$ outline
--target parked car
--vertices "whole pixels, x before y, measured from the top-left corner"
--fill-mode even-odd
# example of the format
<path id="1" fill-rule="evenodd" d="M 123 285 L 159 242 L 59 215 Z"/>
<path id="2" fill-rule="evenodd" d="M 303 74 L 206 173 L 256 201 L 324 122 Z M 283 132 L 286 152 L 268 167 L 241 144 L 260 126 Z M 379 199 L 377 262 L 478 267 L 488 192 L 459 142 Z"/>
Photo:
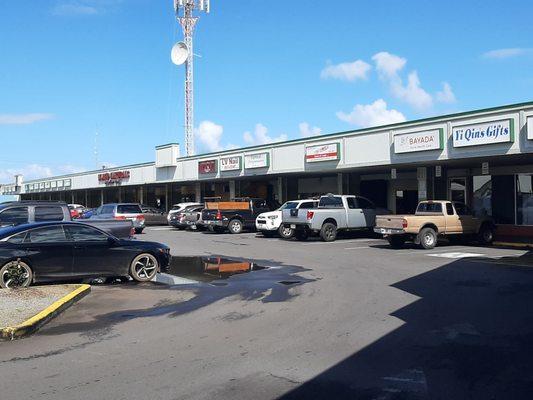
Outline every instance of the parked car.
<path id="1" fill-rule="evenodd" d="M 42 222 L 44 223 L 24 224 L 0 229 L 0 288 L 25 287 L 37 282 L 104 277 L 130 277 L 137 281 L 142 282 L 152 280 L 157 272 L 168 267 L 171 258 L 169 247 L 160 243 L 143 241 L 119 239 L 93 226 L 78 222 Z"/>
<path id="2" fill-rule="evenodd" d="M 189 206 L 185 208 L 178 212 L 172 214 L 169 223 L 172 226 L 179 229 L 183 229 L 190 228 L 194 226 L 196 230 L 196 224 L 200 216 L 204 206 L 198 206 Z"/>
<path id="3" fill-rule="evenodd" d="M 406 241 L 412 241 L 425 249 L 433 249 L 437 244 L 438 237 L 446 237 L 452 240 L 465 239 L 477 239 L 483 244 L 489 245 L 493 242 L 495 225 L 490 217 L 476 217 L 465 204 L 459 202 L 441 201 L 424 201 L 419 203 L 414 215 L 396 215 L 380 216 L 376 218 L 376 225 L 374 231 L 383 235 L 393 248 L 401 248 Z"/>
<path id="4" fill-rule="evenodd" d="M 54 221 L 71 221 L 70 210 L 68 206 L 65 202 L 57 201 L 24 200 L 20 201 L 5 202 L 0 204 L 0 227 L 5 226 L 14 226 L 28 223 Z M 99 228 L 118 238 L 131 238 L 134 233 L 133 226 L 130 221 L 96 220 L 87 220 L 83 219 L 84 223 L 90 224 Z"/>
<path id="5" fill-rule="evenodd" d="M 207 202 L 201 216 L 202 223 L 211 230 L 219 233 L 227 230 L 234 235 L 240 233 L 245 229 L 251 229 L 255 228 L 255 221 L 257 216 L 262 213 L 270 210 L 266 201 L 262 199 L 240 198 L 233 201 L 225 202 Z"/>
<path id="6" fill-rule="evenodd" d="M 285 239 L 291 239 L 294 235 L 294 230 L 288 225 L 282 225 L 282 211 L 286 209 L 312 209 L 318 206 L 318 200 L 310 199 L 305 200 L 299 200 L 289 201 L 285 203 L 279 208 L 273 211 L 259 214 L 256 220 L 256 229 L 267 237 L 271 237 L 276 234 Z"/>
<path id="7" fill-rule="evenodd" d="M 167 217 L 167 221 L 170 226 L 170 220 L 173 214 L 177 213 L 184 210 L 185 208 L 193 206 L 203 206 L 203 204 L 202 203 L 192 202 L 184 202 L 182 203 L 178 203 L 173 205 L 168 213 Z"/>
<path id="8" fill-rule="evenodd" d="M 154 225 L 167 225 L 167 213 L 159 208 L 141 204 L 140 206 L 145 218 L 145 226 Z"/>
<path id="9" fill-rule="evenodd" d="M 99 207 L 89 220 L 128 220 L 132 222 L 136 234 L 141 234 L 145 226 L 145 217 L 139 204 L 135 203 L 112 203 L 108 204 L 105 204 Z"/>
<path id="10" fill-rule="evenodd" d="M 321 239 L 327 242 L 335 240 L 339 231 L 348 230 L 353 230 L 370 229 L 374 227 L 377 210 L 376 206 L 369 200 L 361 196 L 347 195 L 336 195 L 330 194 L 320 197 L 318 208 L 311 210 L 294 208 L 292 209 L 286 209 L 282 211 L 282 225 L 295 231 L 294 236 L 300 240 L 305 240 L 311 234 L 318 233 Z M 387 213 L 387 210 L 379 210 L 379 212 Z"/>
<path id="11" fill-rule="evenodd" d="M 71 218 L 74 219 L 81 218 L 81 216 L 87 209 L 86 207 L 80 204 L 68 204 L 70 211 Z"/>

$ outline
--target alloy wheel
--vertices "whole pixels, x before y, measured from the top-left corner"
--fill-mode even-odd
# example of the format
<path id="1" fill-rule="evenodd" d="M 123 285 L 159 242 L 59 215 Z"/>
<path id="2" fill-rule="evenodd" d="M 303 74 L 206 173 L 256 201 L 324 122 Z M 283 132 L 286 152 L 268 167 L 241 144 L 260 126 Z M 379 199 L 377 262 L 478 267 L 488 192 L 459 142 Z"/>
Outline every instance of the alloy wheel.
<path id="1" fill-rule="evenodd" d="M 31 283 L 31 279 L 32 273 L 30 267 L 26 263 L 19 261 L 12 261 L 2 268 L 2 273 L 0 278 L 2 281 L 2 287 L 8 288 L 12 288 L 27 287 Z"/>
<path id="2" fill-rule="evenodd" d="M 147 254 L 142 254 L 135 259 L 133 267 L 135 272 L 136 276 L 143 280 L 151 280 L 157 271 L 157 261 L 153 255 Z"/>

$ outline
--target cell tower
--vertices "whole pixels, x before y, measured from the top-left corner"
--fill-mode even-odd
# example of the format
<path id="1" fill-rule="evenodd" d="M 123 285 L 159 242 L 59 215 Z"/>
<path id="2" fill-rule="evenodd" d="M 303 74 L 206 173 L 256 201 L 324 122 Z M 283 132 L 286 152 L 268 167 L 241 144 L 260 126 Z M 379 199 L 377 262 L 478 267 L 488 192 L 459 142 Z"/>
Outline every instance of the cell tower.
<path id="1" fill-rule="evenodd" d="M 184 36 L 184 42 L 177 42 L 172 49 L 171 56 L 173 62 L 177 65 L 185 64 L 185 148 L 187 157 L 195 154 L 194 146 L 194 107 L 193 60 L 194 56 L 193 47 L 193 36 L 194 28 L 199 18 L 193 11 L 210 13 L 210 0 L 174 0 L 174 7 L 177 19 L 182 27 Z"/>

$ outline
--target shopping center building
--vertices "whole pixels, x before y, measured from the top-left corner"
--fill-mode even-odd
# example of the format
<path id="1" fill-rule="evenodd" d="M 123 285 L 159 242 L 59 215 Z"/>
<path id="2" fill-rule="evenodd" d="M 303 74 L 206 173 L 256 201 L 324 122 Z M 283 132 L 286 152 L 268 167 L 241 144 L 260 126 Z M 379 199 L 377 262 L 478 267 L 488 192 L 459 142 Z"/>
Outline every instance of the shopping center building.
<path id="1" fill-rule="evenodd" d="M 0 185 L 0 195 L 20 195 L 21 199 L 63 200 L 94 207 L 111 202 L 137 202 L 168 209 L 172 204 L 184 201 L 200 201 L 209 197 L 233 198 L 238 197 L 259 197 L 278 202 L 326 193 L 360 194 L 397 213 L 413 212 L 419 199 L 447 199 L 466 202 L 477 215 L 491 215 L 497 224 L 499 233 L 522 236 L 533 232 L 533 102 L 528 102 L 365 129 L 336 133 L 289 141 L 180 158 L 178 144 L 158 145 L 155 150 L 155 162 L 151 162 L 28 181 L 19 176 L 13 184 Z"/>

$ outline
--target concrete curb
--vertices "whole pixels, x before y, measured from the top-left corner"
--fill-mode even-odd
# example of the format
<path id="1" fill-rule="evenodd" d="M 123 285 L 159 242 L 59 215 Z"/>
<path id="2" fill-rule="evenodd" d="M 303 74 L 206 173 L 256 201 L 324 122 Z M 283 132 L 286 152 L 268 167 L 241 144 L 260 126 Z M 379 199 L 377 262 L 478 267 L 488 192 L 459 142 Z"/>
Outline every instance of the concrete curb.
<path id="1" fill-rule="evenodd" d="M 22 338 L 30 335 L 36 331 L 42 326 L 66 309 L 89 293 L 91 289 L 91 285 L 82 284 L 68 294 L 56 301 L 46 308 L 31 318 L 18 325 L 2 328 L 0 328 L 0 341 L 9 341 Z"/>
<path id="2" fill-rule="evenodd" d="M 531 243 L 510 242 L 497 241 L 494 241 L 493 244 L 495 246 L 518 248 L 524 249 L 525 248 L 533 248 L 533 244 Z"/>

